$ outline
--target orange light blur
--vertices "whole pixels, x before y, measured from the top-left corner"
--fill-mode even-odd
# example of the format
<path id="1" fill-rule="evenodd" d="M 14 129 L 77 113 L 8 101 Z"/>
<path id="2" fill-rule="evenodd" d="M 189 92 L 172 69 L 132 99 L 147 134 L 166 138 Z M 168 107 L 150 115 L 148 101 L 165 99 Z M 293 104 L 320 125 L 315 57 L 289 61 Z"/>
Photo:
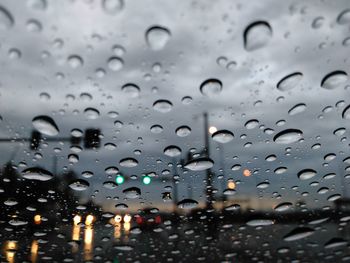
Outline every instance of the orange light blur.
<path id="1" fill-rule="evenodd" d="M 126 214 L 124 217 L 124 223 L 130 223 L 132 218 L 130 215 Z"/>
<path id="2" fill-rule="evenodd" d="M 128 230 L 130 230 L 131 226 L 129 222 L 127 223 L 128 222 L 124 222 L 123 226 L 126 233 L 130 231 Z"/>
<path id="3" fill-rule="evenodd" d="M 35 215 L 34 218 L 34 223 L 38 225 L 41 224 L 42 219 L 41 215 Z"/>
<path id="4" fill-rule="evenodd" d="M 73 219 L 74 224 L 77 225 L 81 222 L 81 216 L 77 215 L 75 215 Z"/>
<path id="5" fill-rule="evenodd" d="M 37 240 L 33 240 L 31 246 L 31 262 L 34 263 L 37 261 L 37 256 L 39 248 L 39 245 Z"/>
<path id="6" fill-rule="evenodd" d="M 94 220 L 94 216 L 93 215 L 89 215 L 86 217 L 85 224 L 85 225 L 89 226 L 92 225 L 92 224 Z"/>
<path id="7" fill-rule="evenodd" d="M 227 187 L 230 189 L 235 189 L 236 187 L 236 185 L 234 181 L 230 181 L 227 183 Z"/>
<path id="8" fill-rule="evenodd" d="M 114 217 L 114 221 L 117 223 L 120 223 L 122 220 L 122 216 L 121 215 L 117 215 Z"/>
<path id="9" fill-rule="evenodd" d="M 248 169 L 244 169 L 243 171 L 243 175 L 247 177 L 251 176 L 251 171 Z"/>

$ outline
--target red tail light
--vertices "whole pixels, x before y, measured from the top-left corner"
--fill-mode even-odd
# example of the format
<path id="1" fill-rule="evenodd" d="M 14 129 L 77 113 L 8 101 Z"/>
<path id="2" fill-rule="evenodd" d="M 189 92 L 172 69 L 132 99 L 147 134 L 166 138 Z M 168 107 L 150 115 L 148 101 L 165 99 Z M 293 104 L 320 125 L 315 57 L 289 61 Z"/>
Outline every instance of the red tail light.
<path id="1" fill-rule="evenodd" d="M 155 223 L 160 224 L 161 222 L 161 216 L 157 215 L 159 216 L 156 216 L 155 221 Z"/>
<path id="2" fill-rule="evenodd" d="M 137 224 L 142 224 L 143 220 L 142 217 L 138 216 L 137 215 L 136 220 Z"/>

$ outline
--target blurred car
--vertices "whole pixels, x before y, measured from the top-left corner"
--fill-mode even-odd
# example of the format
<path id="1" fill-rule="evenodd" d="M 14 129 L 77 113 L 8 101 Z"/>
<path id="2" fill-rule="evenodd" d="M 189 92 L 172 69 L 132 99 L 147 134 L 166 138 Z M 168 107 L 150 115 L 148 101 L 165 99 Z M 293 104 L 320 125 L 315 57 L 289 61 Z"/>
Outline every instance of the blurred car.
<path id="1" fill-rule="evenodd" d="M 154 227 L 159 225 L 163 222 L 162 217 L 158 212 L 154 212 L 154 209 L 144 209 L 134 216 L 135 221 L 139 227 L 144 227 L 142 228 L 149 227 Z"/>

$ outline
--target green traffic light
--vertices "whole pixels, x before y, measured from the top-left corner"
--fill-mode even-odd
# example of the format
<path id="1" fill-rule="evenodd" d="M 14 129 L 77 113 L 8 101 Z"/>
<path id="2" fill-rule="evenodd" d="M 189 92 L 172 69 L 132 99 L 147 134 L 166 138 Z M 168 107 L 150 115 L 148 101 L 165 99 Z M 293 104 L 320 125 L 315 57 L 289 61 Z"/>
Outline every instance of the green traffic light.
<path id="1" fill-rule="evenodd" d="M 147 185 L 151 183 L 151 178 L 148 176 L 144 176 L 142 180 L 143 180 L 143 184 Z"/>
<path id="2" fill-rule="evenodd" d="M 118 185 L 123 184 L 125 180 L 123 176 L 119 175 L 117 175 L 115 181 L 116 179 L 116 182 Z"/>

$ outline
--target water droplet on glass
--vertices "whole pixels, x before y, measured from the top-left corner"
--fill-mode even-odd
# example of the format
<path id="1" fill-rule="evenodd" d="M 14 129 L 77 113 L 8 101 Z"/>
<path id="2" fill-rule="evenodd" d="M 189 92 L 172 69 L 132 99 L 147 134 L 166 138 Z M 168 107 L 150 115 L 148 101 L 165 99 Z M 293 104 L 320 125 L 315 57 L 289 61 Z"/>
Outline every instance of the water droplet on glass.
<path id="1" fill-rule="evenodd" d="M 84 115 L 85 115 L 87 119 L 92 119 L 90 120 L 96 119 L 98 118 L 100 114 L 98 110 L 93 108 L 86 108 L 84 111 Z"/>
<path id="2" fill-rule="evenodd" d="M 45 135 L 52 136 L 54 136 L 58 134 L 59 132 L 59 130 L 56 124 L 52 118 L 48 116 L 38 116 L 34 118 L 33 117 L 32 124 L 34 127 L 36 129 L 41 133 Z"/>
<path id="3" fill-rule="evenodd" d="M 131 199 L 139 198 L 141 195 L 141 190 L 137 187 L 132 187 L 128 188 L 124 190 L 123 189 L 123 193 L 127 196 L 125 197 Z"/>
<path id="4" fill-rule="evenodd" d="M 191 130 L 190 127 L 186 126 L 181 126 L 177 128 L 176 131 L 177 136 L 181 137 L 185 137 L 191 134 Z"/>
<path id="5" fill-rule="evenodd" d="M 170 111 L 171 111 L 171 110 L 173 106 L 171 102 L 167 100 L 157 100 L 153 105 L 153 109 L 157 111 L 162 113 L 166 113 Z"/>
<path id="6" fill-rule="evenodd" d="M 348 120 L 350 120 L 350 105 L 349 105 L 343 110 L 342 114 L 342 118 Z"/>
<path id="7" fill-rule="evenodd" d="M 190 199 L 185 199 L 181 200 L 181 201 L 177 203 L 177 206 L 182 209 L 193 209 L 197 207 L 198 206 L 198 202 L 196 200 Z"/>
<path id="8" fill-rule="evenodd" d="M 305 170 L 301 170 L 298 174 L 298 178 L 301 180 L 307 180 L 313 178 L 315 175 L 316 177 L 317 172 L 315 170 L 311 169 L 303 169 Z"/>
<path id="9" fill-rule="evenodd" d="M 6 30 L 10 29 L 13 25 L 14 24 L 14 20 L 10 12 L 6 9 L 4 7 L 0 6 L 0 30 Z"/>
<path id="10" fill-rule="evenodd" d="M 140 88 L 137 85 L 130 83 L 123 85 L 122 90 L 127 96 L 127 97 L 132 98 L 136 98 L 138 97 L 140 92 Z"/>
<path id="11" fill-rule="evenodd" d="M 306 104 L 302 103 L 300 103 L 296 105 L 291 108 L 288 112 L 288 114 L 292 116 L 303 112 L 305 111 L 307 107 Z"/>
<path id="12" fill-rule="evenodd" d="M 321 27 L 324 23 L 325 19 L 324 17 L 320 16 L 321 17 L 317 17 L 313 20 L 312 24 L 312 28 L 317 29 Z"/>
<path id="13" fill-rule="evenodd" d="M 270 25 L 265 21 L 257 21 L 253 23 L 249 25 L 248 25 L 244 32 L 244 46 L 247 51 L 252 51 L 263 47 L 266 46 L 272 37 L 272 29 Z"/>
<path id="14" fill-rule="evenodd" d="M 152 125 L 150 129 L 152 133 L 157 134 L 161 133 L 163 131 L 163 127 L 159 125 Z"/>
<path id="15" fill-rule="evenodd" d="M 69 184 L 69 187 L 74 190 L 77 191 L 84 191 L 88 189 L 89 187 L 89 183 L 87 181 L 80 179 L 78 180 L 77 180 Z"/>
<path id="16" fill-rule="evenodd" d="M 214 163 L 211 159 L 207 158 L 201 158 L 193 160 L 192 160 L 187 163 L 184 167 L 187 169 L 194 171 L 201 171 L 209 169 L 214 165 Z"/>
<path id="17" fill-rule="evenodd" d="M 292 89 L 296 87 L 303 77 L 303 74 L 299 72 L 295 72 L 295 73 L 290 74 L 281 79 L 277 84 L 277 89 L 279 89 L 281 91 L 287 91 Z"/>
<path id="18" fill-rule="evenodd" d="M 68 63 L 73 69 L 83 66 L 83 60 L 80 56 L 76 55 L 71 55 L 73 56 L 69 56 L 67 62 L 68 60 Z"/>
<path id="19" fill-rule="evenodd" d="M 251 120 L 250 120 L 245 123 L 245 127 L 248 129 L 253 129 L 257 127 L 258 127 L 259 123 L 259 121 L 255 119 Z"/>
<path id="20" fill-rule="evenodd" d="M 103 10 L 108 14 L 112 14 L 111 15 L 115 14 L 119 12 L 123 9 L 124 5 L 124 0 L 103 0 L 102 2 L 102 6 Z"/>
<path id="21" fill-rule="evenodd" d="M 348 78 L 347 73 L 343 71 L 333 71 L 325 76 L 322 80 L 321 83 L 321 87 L 329 90 L 334 89 L 340 86 L 346 82 Z"/>
<path id="22" fill-rule="evenodd" d="M 159 50 L 163 49 L 168 42 L 170 38 L 171 35 L 169 30 L 167 28 L 160 26 L 152 26 L 154 27 L 150 27 L 146 32 L 146 41 L 148 45 L 151 49 L 156 51 Z"/>
<path id="23" fill-rule="evenodd" d="M 231 132 L 227 130 L 219 130 L 221 131 L 217 131 L 213 134 L 212 135 L 213 140 L 220 143 L 227 143 L 233 140 L 234 136 L 235 135 Z"/>
<path id="24" fill-rule="evenodd" d="M 136 159 L 132 158 L 125 158 L 121 160 L 120 161 L 120 166 L 129 168 L 136 167 L 138 165 L 138 161 Z"/>
<path id="25" fill-rule="evenodd" d="M 278 174 L 282 174 L 286 172 L 287 172 L 287 168 L 285 167 L 279 167 L 275 169 L 274 172 L 274 173 Z"/>
<path id="26" fill-rule="evenodd" d="M 122 69 L 124 64 L 123 60 L 121 58 L 115 57 L 111 57 L 108 61 L 108 66 L 110 70 L 114 71 L 118 71 Z"/>
<path id="27" fill-rule="evenodd" d="M 172 145 L 167 147 L 164 149 L 164 154 L 170 157 L 175 157 L 181 155 L 181 151 L 182 152 L 180 148 L 176 146 Z"/>
<path id="28" fill-rule="evenodd" d="M 53 178 L 53 174 L 48 171 L 44 169 L 37 167 L 30 167 L 32 168 L 28 168 L 22 171 L 22 177 L 29 180 L 46 181 L 47 181 Z"/>
<path id="29" fill-rule="evenodd" d="M 281 203 L 275 206 L 274 210 L 278 212 L 283 212 L 288 210 L 292 207 L 292 203 L 288 202 L 285 202 Z"/>
<path id="30" fill-rule="evenodd" d="M 266 226 L 274 224 L 274 221 L 270 219 L 255 219 L 248 221 L 246 224 L 249 226 L 255 227 L 258 226 Z"/>
<path id="31" fill-rule="evenodd" d="M 347 10 L 344 10 L 338 15 L 337 20 L 338 23 L 341 24 L 341 25 L 350 23 L 350 9 L 345 9 Z"/>
<path id="32" fill-rule="evenodd" d="M 41 11 L 46 9 L 47 8 L 47 4 L 46 0 L 27 0 L 27 6 L 32 9 L 35 10 L 39 10 Z"/>
<path id="33" fill-rule="evenodd" d="M 302 131 L 301 131 L 297 129 L 287 129 L 285 130 L 284 130 L 275 135 L 273 140 L 277 143 L 282 144 L 288 144 L 296 142 L 301 139 L 303 134 Z"/>
<path id="34" fill-rule="evenodd" d="M 200 86 L 200 90 L 203 95 L 207 96 L 211 96 L 219 94 L 222 90 L 222 83 L 220 80 L 216 79 L 206 79 Z"/>
<path id="35" fill-rule="evenodd" d="M 314 230 L 310 228 L 305 227 L 301 227 L 293 230 L 286 235 L 285 235 L 283 239 L 288 242 L 293 241 L 299 240 L 307 237 L 313 234 L 314 232 Z"/>

